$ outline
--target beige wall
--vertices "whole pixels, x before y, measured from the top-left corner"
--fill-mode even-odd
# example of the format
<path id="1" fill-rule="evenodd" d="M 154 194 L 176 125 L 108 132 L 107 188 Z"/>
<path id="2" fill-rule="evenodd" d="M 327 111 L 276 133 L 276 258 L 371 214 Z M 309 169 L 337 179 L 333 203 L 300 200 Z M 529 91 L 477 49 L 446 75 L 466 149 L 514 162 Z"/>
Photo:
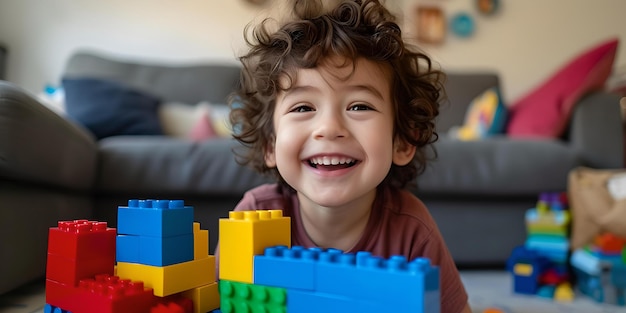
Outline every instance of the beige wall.
<path id="1" fill-rule="evenodd" d="M 0 0 L 0 41 L 9 45 L 8 79 L 38 93 L 46 83 L 57 84 L 65 61 L 75 49 L 84 47 L 95 48 L 124 56 L 179 63 L 198 60 L 217 60 L 225 62 L 236 62 L 235 56 L 245 48 L 241 34 L 247 22 L 264 14 L 260 10 L 239 0 Z M 475 16 L 476 32 L 472 38 L 460 39 L 449 34 L 444 44 L 437 46 L 421 46 L 447 70 L 493 70 L 501 75 L 505 98 L 510 102 L 539 83 L 570 58 L 589 46 L 612 37 L 618 37 L 626 45 L 626 0 L 501 0 L 501 11 L 490 18 L 476 13 L 473 0 L 387 0 L 393 10 L 405 12 L 404 23 L 408 27 L 416 21 L 410 12 L 416 3 L 433 3 L 442 6 L 448 17 L 460 11 L 466 11 Z M 626 50 L 620 47 L 615 65 L 626 65 Z"/>

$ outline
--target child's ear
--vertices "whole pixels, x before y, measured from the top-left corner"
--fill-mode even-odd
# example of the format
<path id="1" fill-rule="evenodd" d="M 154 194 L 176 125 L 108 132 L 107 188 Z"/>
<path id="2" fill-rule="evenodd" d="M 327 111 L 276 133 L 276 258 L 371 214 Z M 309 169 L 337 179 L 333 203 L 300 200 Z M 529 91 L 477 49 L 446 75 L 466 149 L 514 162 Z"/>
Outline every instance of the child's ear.
<path id="1" fill-rule="evenodd" d="M 406 165 L 411 162 L 416 152 L 416 147 L 413 145 L 407 143 L 406 141 L 399 138 L 395 138 L 393 146 L 393 156 L 392 160 L 394 164 L 398 166 L 402 166 Z"/>
<path id="2" fill-rule="evenodd" d="M 265 154 L 264 158 L 266 166 L 269 168 L 277 167 L 276 166 L 275 152 L 274 145 L 269 143 L 265 150 Z"/>

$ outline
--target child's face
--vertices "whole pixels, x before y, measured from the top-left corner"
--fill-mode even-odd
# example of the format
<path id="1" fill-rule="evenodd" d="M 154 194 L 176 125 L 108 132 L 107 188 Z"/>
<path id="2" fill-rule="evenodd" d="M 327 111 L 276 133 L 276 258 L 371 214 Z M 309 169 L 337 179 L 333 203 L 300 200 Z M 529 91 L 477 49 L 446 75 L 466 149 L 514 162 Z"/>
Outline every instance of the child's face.
<path id="1" fill-rule="evenodd" d="M 352 76 L 352 66 L 337 67 L 333 65 L 343 60 L 332 59 L 315 69 L 298 69 L 296 82 L 289 90 L 278 95 L 273 118 L 275 134 L 275 143 L 266 154 L 266 164 L 270 167 L 276 166 L 283 179 L 298 192 L 300 199 L 325 207 L 335 207 L 348 206 L 364 199 L 372 199 L 376 188 L 386 176 L 393 162 L 399 165 L 405 165 L 411 160 L 415 151 L 414 147 L 396 143 L 393 138 L 394 124 L 394 113 L 390 89 L 390 73 L 379 64 L 363 59 L 358 60 Z"/>

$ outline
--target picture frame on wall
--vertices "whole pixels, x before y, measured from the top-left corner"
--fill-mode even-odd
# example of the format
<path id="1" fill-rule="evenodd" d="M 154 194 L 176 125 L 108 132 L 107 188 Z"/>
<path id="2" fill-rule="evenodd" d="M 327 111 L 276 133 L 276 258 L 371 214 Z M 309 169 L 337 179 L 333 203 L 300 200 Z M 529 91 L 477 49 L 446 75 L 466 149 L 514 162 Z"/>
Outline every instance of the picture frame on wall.
<path id="1" fill-rule="evenodd" d="M 479 12 L 484 15 L 492 15 L 496 13 L 498 11 L 499 7 L 499 1 L 497 0 L 475 0 L 476 2 L 476 6 Z"/>
<path id="2" fill-rule="evenodd" d="M 438 44 L 443 42 L 445 38 L 447 29 L 445 17 L 442 8 L 435 6 L 430 6 L 418 5 L 416 8 L 417 32 L 417 40 L 423 43 Z"/>

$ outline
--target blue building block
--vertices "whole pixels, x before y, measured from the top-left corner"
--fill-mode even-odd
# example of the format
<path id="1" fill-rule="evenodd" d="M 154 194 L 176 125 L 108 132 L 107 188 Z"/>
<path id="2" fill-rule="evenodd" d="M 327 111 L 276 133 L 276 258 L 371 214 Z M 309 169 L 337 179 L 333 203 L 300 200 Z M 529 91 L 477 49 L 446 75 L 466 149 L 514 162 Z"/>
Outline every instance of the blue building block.
<path id="1" fill-rule="evenodd" d="M 116 261 L 121 262 L 136 263 L 155 266 L 166 266 L 191 261 L 194 259 L 194 243 L 193 234 L 187 234 L 178 236 L 166 237 L 141 236 L 127 235 L 118 235 L 116 242 Z"/>
<path id="2" fill-rule="evenodd" d="M 513 275 L 513 289 L 515 293 L 526 294 L 531 294 L 533 295 L 537 293 L 539 276 L 549 267 L 551 263 L 549 259 L 541 255 L 536 251 L 530 250 L 523 246 L 518 246 L 513 251 L 507 262 L 507 268 Z"/>
<path id="3" fill-rule="evenodd" d="M 387 299 L 389 306 L 384 305 L 387 303 L 380 301 L 368 301 L 360 299 L 353 299 L 345 296 L 320 293 L 314 291 L 287 289 L 287 312 L 310 313 L 320 313 L 318 312 L 331 313 L 362 312 L 411 312 L 420 313 L 422 312 L 408 309 L 400 310 L 391 309 L 396 299 Z"/>
<path id="4" fill-rule="evenodd" d="M 551 285 L 546 285 L 538 288 L 537 294 L 539 297 L 553 299 L 556 288 L 555 286 Z"/>
<path id="5" fill-rule="evenodd" d="M 140 263 L 143 264 L 155 266 L 166 266 L 190 261 L 194 260 L 194 243 L 193 234 L 185 234 L 185 235 L 165 237 L 139 236 L 140 244 Z"/>
<path id="6" fill-rule="evenodd" d="M 411 308 L 410 312 L 440 312 L 439 268 L 431 266 L 430 261 L 425 258 L 418 258 L 408 263 L 404 256 L 393 256 L 388 259 L 373 256 L 368 252 L 360 252 L 356 254 L 344 254 L 338 250 L 330 249 L 320 254 L 317 266 L 316 292 L 345 296 L 349 298 L 376 302 L 383 301 L 393 302 L 401 308 Z"/>
<path id="7" fill-rule="evenodd" d="M 140 263 L 140 245 L 139 236 L 125 235 L 116 235 L 116 262 Z"/>
<path id="8" fill-rule="evenodd" d="M 295 246 L 290 249 L 285 246 L 276 246 L 265 249 L 264 255 L 254 256 L 254 262 L 253 283 L 262 285 L 286 288 L 292 288 L 306 290 L 314 290 L 315 286 L 315 269 L 318 257 L 323 250 L 320 248 L 313 248 L 307 249 L 300 246 Z"/>
<path id="9" fill-rule="evenodd" d="M 136 235 L 160 237 L 168 237 L 189 234 L 193 234 L 193 207 L 189 206 L 184 206 L 184 201 L 180 200 L 137 200 L 133 199 L 128 201 L 128 207 L 120 206 L 118 210 L 117 230 L 118 234 L 131 235 Z"/>
<path id="10" fill-rule="evenodd" d="M 626 288 L 626 264 L 622 263 L 618 264 L 614 264 L 611 269 L 611 284 L 619 288 Z"/>

